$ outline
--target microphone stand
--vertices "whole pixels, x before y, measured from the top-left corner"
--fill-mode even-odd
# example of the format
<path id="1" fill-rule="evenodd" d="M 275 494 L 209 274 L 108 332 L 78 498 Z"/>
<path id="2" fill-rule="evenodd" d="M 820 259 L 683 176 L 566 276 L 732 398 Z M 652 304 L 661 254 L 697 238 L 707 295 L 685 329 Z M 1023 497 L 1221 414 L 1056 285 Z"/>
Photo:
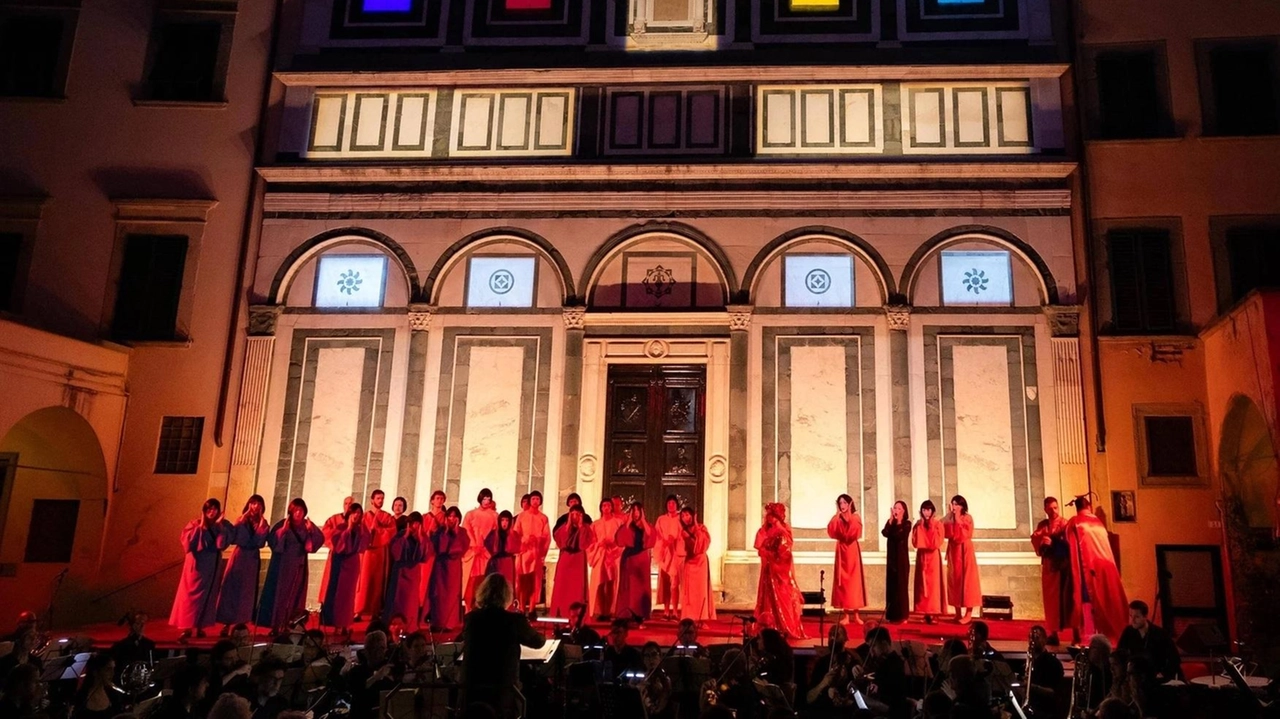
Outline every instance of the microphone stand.
<path id="1" fill-rule="evenodd" d="M 45 613 L 45 624 L 48 632 L 52 632 L 54 626 L 53 621 L 56 596 L 69 571 L 69 568 L 62 570 L 55 576 L 48 606 Z"/>
<path id="2" fill-rule="evenodd" d="M 826 599 L 825 594 L 825 569 L 820 570 L 820 593 L 822 600 L 821 604 L 819 638 L 819 647 L 825 646 L 826 637 L 825 624 L 826 613 L 825 608 Z"/>

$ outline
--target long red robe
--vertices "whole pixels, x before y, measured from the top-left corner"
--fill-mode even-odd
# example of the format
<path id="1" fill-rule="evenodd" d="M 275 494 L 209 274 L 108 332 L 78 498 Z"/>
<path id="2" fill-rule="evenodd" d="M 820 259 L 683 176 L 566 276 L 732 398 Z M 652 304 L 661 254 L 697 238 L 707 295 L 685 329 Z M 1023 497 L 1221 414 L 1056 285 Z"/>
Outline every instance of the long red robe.
<path id="1" fill-rule="evenodd" d="M 204 517 L 188 522 L 181 533 L 181 545 L 185 553 L 184 565 L 172 609 L 169 624 L 180 629 L 199 629 L 213 625 L 221 573 L 219 563 L 222 550 L 228 546 L 232 536 L 233 526 L 225 520 L 219 520 L 206 526 Z"/>
<path id="2" fill-rule="evenodd" d="M 356 606 L 358 614 L 376 616 L 382 611 L 390 568 L 389 546 L 396 530 L 394 517 L 382 509 L 370 508 L 364 515 L 365 526 L 370 530 L 371 540 L 368 550 L 361 555 L 361 573 L 357 593 Z"/>
<path id="3" fill-rule="evenodd" d="M 424 560 L 420 566 L 421 614 L 424 619 L 428 615 L 430 604 L 430 579 L 435 559 L 434 551 L 428 551 Z M 433 536 L 436 530 L 445 524 L 445 510 L 442 509 L 438 512 L 428 512 L 423 514 L 424 519 L 423 528 L 424 535 L 429 538 Z"/>
<path id="4" fill-rule="evenodd" d="M 248 623 L 252 620 L 261 566 L 260 549 L 266 545 L 270 524 L 261 517 L 255 527 L 246 517 L 234 525 L 229 542 L 233 549 L 225 571 L 219 593 L 216 614 L 217 621 L 226 624 Z"/>
<path id="5" fill-rule="evenodd" d="M 670 610 L 679 604 L 679 580 L 682 573 L 681 563 L 677 559 L 678 550 L 677 545 L 681 535 L 679 512 L 674 514 L 668 513 L 658 517 L 654 523 L 657 539 L 654 551 L 654 556 L 658 571 L 658 581 L 657 602 Z"/>
<path id="6" fill-rule="evenodd" d="M 560 552 L 556 567 L 549 612 L 552 617 L 571 617 L 570 605 L 575 602 L 588 602 L 588 575 L 587 568 L 589 551 L 594 541 L 594 533 L 589 525 L 583 524 L 575 530 L 570 524 L 566 523 L 554 531 L 554 540 Z"/>
<path id="7" fill-rule="evenodd" d="M 590 613 L 591 617 L 610 616 L 614 613 L 617 602 L 617 579 L 622 549 L 617 545 L 616 532 L 622 521 L 616 514 L 596 521 L 590 527 L 593 534 L 593 542 L 588 551 L 588 560 L 592 570 L 590 582 Z"/>
<path id="8" fill-rule="evenodd" d="M 479 583 L 485 575 L 490 556 L 485 546 L 485 539 L 498 525 L 498 513 L 492 506 L 488 508 L 478 507 L 469 511 L 464 515 L 461 525 L 468 535 L 468 547 L 461 559 L 461 568 L 463 580 L 463 597 L 467 611 L 474 609 L 474 593 Z"/>
<path id="9" fill-rule="evenodd" d="M 944 533 L 948 540 L 946 552 L 948 573 L 947 594 L 950 605 L 956 608 L 975 608 L 981 606 L 981 591 L 979 570 L 973 543 L 974 523 L 971 514 L 954 515 L 954 521 L 943 521 Z"/>
<path id="10" fill-rule="evenodd" d="M 862 520 L 856 512 L 851 512 L 846 515 L 838 513 L 831 519 L 827 527 L 828 536 L 836 541 L 834 571 L 831 603 L 833 607 L 846 610 L 857 610 L 867 606 L 866 587 L 860 544 L 863 530 Z"/>
<path id="11" fill-rule="evenodd" d="M 652 606 L 652 594 L 650 580 L 650 570 L 652 563 L 652 548 L 658 537 L 649 522 L 642 519 L 638 525 L 627 522 L 620 526 L 616 534 L 616 541 L 621 550 L 616 608 L 616 617 L 645 621 L 650 618 Z"/>
<path id="12" fill-rule="evenodd" d="M 459 527 L 451 532 L 445 527 L 439 527 L 432 539 L 436 557 L 430 581 L 430 619 L 433 631 L 460 629 L 462 616 L 461 611 L 463 580 L 462 559 L 468 549 L 469 535 Z"/>
<path id="13" fill-rule="evenodd" d="M 716 619 L 716 613 L 711 584 L 710 565 L 707 554 L 711 541 L 710 535 L 704 524 L 695 524 L 690 532 L 682 529 L 676 545 L 675 560 L 679 568 L 679 578 L 676 585 L 679 589 L 679 607 L 681 619 L 692 619 L 698 622 Z"/>
<path id="14" fill-rule="evenodd" d="M 1070 627 L 1070 620 L 1072 612 L 1072 596 L 1070 550 L 1065 536 L 1067 520 L 1059 515 L 1055 520 L 1045 519 L 1039 522 L 1031 538 L 1033 549 L 1041 558 L 1041 578 L 1045 625 L 1051 633 Z"/>
<path id="15" fill-rule="evenodd" d="M 421 574 L 420 567 L 430 550 L 427 536 L 406 528 L 392 539 L 390 550 L 392 562 L 383 615 L 390 620 L 398 615 L 404 618 L 406 631 L 416 631 L 419 622 L 421 594 L 420 584 Z"/>
<path id="16" fill-rule="evenodd" d="M 536 605 L 542 593 L 544 574 L 543 570 L 552 539 L 549 520 L 545 514 L 530 508 L 516 517 L 513 528 L 520 537 L 520 551 L 516 558 L 516 572 L 518 577 L 533 575 L 533 586 L 532 603 Z"/>
<path id="17" fill-rule="evenodd" d="M 1085 629 L 1085 604 L 1090 609 L 1094 629 L 1117 644 L 1128 619 L 1128 601 L 1110 545 L 1108 530 L 1102 521 L 1086 508 L 1068 522 L 1066 533 L 1070 554 L 1073 590 L 1072 624 L 1078 630 Z"/>
<path id="18" fill-rule="evenodd" d="M 362 553 L 366 551 L 372 537 L 367 528 L 361 523 L 357 526 L 330 529 L 328 540 L 330 552 L 326 565 L 325 583 L 321 590 L 321 624 L 339 629 L 348 629 L 352 623 L 355 611 L 355 597 L 359 579 Z"/>
<path id="19" fill-rule="evenodd" d="M 500 528 L 495 528 L 485 539 L 486 549 L 490 557 L 486 570 L 486 574 L 502 574 L 514 589 L 517 579 L 516 560 L 520 550 L 521 542 L 520 535 L 512 528 L 503 533 Z"/>
<path id="20" fill-rule="evenodd" d="M 754 545 L 761 559 L 760 575 L 755 612 L 760 628 L 775 628 L 787 638 L 805 638 L 801 621 L 802 597 L 794 576 L 793 557 L 793 538 L 791 530 L 785 523 L 780 522 L 773 527 L 761 527 L 757 533 Z"/>
<path id="21" fill-rule="evenodd" d="M 329 548 L 330 552 L 325 564 L 320 585 L 318 600 L 322 605 L 327 594 L 332 562 L 332 539 L 339 527 L 345 525 L 345 516 L 341 512 L 329 517 L 321 527 L 321 531 L 324 538 L 324 547 Z"/>
<path id="22" fill-rule="evenodd" d="M 940 614 L 945 611 L 946 601 L 945 590 L 946 586 L 942 556 L 944 533 L 941 520 L 933 518 L 927 528 L 924 524 L 924 520 L 918 520 L 912 530 L 911 545 L 917 549 L 914 576 L 914 586 L 915 598 L 914 611 L 925 614 Z"/>

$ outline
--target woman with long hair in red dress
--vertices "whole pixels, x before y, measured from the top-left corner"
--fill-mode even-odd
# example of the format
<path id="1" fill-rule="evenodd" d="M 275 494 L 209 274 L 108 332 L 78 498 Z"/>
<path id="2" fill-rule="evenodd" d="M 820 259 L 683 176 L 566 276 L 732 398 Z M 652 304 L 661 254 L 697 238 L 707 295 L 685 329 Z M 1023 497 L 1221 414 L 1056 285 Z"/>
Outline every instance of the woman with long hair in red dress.
<path id="1" fill-rule="evenodd" d="M 793 532 L 786 522 L 786 507 L 779 503 L 766 504 L 763 524 L 757 533 L 754 545 L 761 559 L 761 564 L 756 607 L 756 616 L 761 628 L 772 628 L 789 638 L 805 638 L 801 621 L 802 597 L 794 576 L 793 553 Z"/>
<path id="2" fill-rule="evenodd" d="M 916 549 L 916 558 L 914 576 L 915 611 L 924 615 L 926 624 L 932 624 L 934 615 L 943 613 L 946 604 L 944 568 L 942 558 L 944 533 L 941 520 L 935 517 L 936 509 L 932 500 L 925 500 L 920 507 L 920 519 L 916 521 L 911 534 L 911 546 Z"/>
<path id="3" fill-rule="evenodd" d="M 836 501 L 838 511 L 827 526 L 828 536 L 836 541 L 835 552 L 834 578 L 832 588 L 832 606 L 842 610 L 844 615 L 840 623 L 849 623 L 850 617 L 855 624 L 863 624 L 859 611 L 867 605 L 866 587 L 860 544 L 864 525 L 849 494 L 841 494 Z"/>
<path id="4" fill-rule="evenodd" d="M 946 552 L 948 575 L 947 595 L 955 610 L 958 623 L 967 625 L 972 619 L 973 609 L 981 604 L 980 576 L 973 543 L 974 521 L 968 510 L 967 500 L 962 495 L 956 495 L 950 501 L 950 512 L 943 520 L 944 534 L 948 541 Z"/>

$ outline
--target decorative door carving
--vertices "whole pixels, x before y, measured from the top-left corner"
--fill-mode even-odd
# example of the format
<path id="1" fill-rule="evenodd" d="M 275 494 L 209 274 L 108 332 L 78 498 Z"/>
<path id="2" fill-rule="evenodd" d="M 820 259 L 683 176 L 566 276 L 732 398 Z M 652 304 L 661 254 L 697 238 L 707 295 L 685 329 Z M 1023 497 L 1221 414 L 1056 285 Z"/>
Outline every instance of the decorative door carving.
<path id="1" fill-rule="evenodd" d="M 665 497 L 670 494 L 678 495 L 682 505 L 689 504 L 701 515 L 705 422 L 705 368 L 700 366 L 655 365 L 615 366 L 609 370 L 605 457 L 605 496 L 619 495 L 626 501 L 641 500 L 651 520 L 665 511 Z"/>

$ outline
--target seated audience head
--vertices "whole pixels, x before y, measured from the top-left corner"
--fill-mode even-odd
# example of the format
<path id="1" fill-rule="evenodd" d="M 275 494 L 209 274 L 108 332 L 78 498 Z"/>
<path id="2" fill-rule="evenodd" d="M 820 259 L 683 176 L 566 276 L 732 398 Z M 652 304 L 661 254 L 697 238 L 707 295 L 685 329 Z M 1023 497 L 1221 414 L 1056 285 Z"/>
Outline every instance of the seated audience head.
<path id="1" fill-rule="evenodd" d="M 421 631 L 415 631 L 406 638 L 404 644 L 408 666 L 417 666 L 424 658 L 428 656 L 428 650 L 430 642 L 425 632 Z"/>
<path id="2" fill-rule="evenodd" d="M 286 664 L 280 659 L 272 655 L 262 657 L 254 666 L 251 672 L 251 677 L 256 685 L 259 696 L 268 698 L 276 696 L 282 688 L 286 670 Z"/>
<path id="3" fill-rule="evenodd" d="M 386 659 L 388 648 L 388 642 L 387 635 L 382 631 L 377 629 L 367 632 L 365 639 L 365 655 L 369 663 L 374 664 L 379 664 Z"/>
<path id="4" fill-rule="evenodd" d="M 1149 607 L 1143 600 L 1135 600 L 1129 603 L 1129 625 L 1140 632 L 1145 632 L 1149 625 Z"/>
<path id="5" fill-rule="evenodd" d="M 224 673 L 229 671 L 234 668 L 239 662 L 239 656 L 236 645 L 231 640 L 219 640 L 213 647 L 210 652 L 211 664 L 219 673 Z"/>
<path id="6" fill-rule="evenodd" d="M 1131 719 L 1133 715 L 1129 706 L 1119 699 L 1114 697 L 1111 697 L 1104 700 L 1099 706 L 1096 715 L 1097 719 Z"/>
<path id="7" fill-rule="evenodd" d="M 478 609 L 491 608 L 504 609 L 512 604 L 513 596 L 513 590 L 508 580 L 501 574 L 496 573 L 487 575 L 476 590 L 475 602 Z"/>
<path id="8" fill-rule="evenodd" d="M 1044 650 L 1047 644 L 1047 633 L 1044 627 L 1040 625 L 1034 625 L 1029 632 L 1029 643 L 1034 653 L 1039 653 Z"/>
<path id="9" fill-rule="evenodd" d="M 170 679 L 170 689 L 175 700 L 184 704 L 194 705 L 202 701 L 205 697 L 209 682 L 207 672 L 197 664 L 182 664 Z"/>
<path id="10" fill-rule="evenodd" d="M 1092 664 L 1099 667 L 1103 667 L 1107 665 L 1112 648 L 1110 641 L 1106 636 L 1099 634 L 1095 634 L 1090 639 L 1088 645 L 1088 661 Z"/>
<path id="11" fill-rule="evenodd" d="M 989 627 L 984 621 L 978 620 L 971 623 L 968 633 L 968 638 L 972 647 L 976 649 L 981 645 L 985 645 L 988 641 L 989 637 Z"/>
<path id="12" fill-rule="evenodd" d="M 609 642 L 615 649 L 620 650 L 627 645 L 627 640 L 630 629 L 630 624 L 628 620 L 624 619 L 616 619 L 612 622 L 609 634 Z"/>
<path id="13" fill-rule="evenodd" d="M 842 624 L 837 623 L 832 625 L 828 632 L 828 642 L 833 652 L 838 651 L 846 645 L 848 641 L 848 633 L 846 627 Z"/>
<path id="14" fill-rule="evenodd" d="M 698 640 L 698 631 L 696 623 L 692 618 L 685 618 L 680 621 L 677 628 L 677 643 L 684 646 L 696 645 Z"/>
<path id="15" fill-rule="evenodd" d="M 647 673 L 653 672 L 661 664 L 662 656 L 662 650 L 658 642 L 650 641 L 644 644 L 641 651 L 642 659 L 644 668 Z"/>
<path id="16" fill-rule="evenodd" d="M 745 655 L 741 649 L 734 648 L 726 651 L 722 656 L 719 665 L 720 674 L 724 677 L 726 681 L 734 681 L 746 675 L 747 671 L 747 663 Z"/>
<path id="17" fill-rule="evenodd" d="M 112 686 L 116 665 L 113 656 L 107 652 L 100 652 L 91 656 L 86 664 L 84 672 L 84 685 L 89 687 L 100 686 Z"/>
<path id="18" fill-rule="evenodd" d="M 252 637 L 247 624 L 239 623 L 232 628 L 231 639 L 237 647 L 249 646 L 252 640 Z"/>
<path id="19" fill-rule="evenodd" d="M 252 710 L 248 701 L 243 697 L 230 693 L 222 693 L 214 703 L 208 714 L 208 719 L 252 719 Z"/>

